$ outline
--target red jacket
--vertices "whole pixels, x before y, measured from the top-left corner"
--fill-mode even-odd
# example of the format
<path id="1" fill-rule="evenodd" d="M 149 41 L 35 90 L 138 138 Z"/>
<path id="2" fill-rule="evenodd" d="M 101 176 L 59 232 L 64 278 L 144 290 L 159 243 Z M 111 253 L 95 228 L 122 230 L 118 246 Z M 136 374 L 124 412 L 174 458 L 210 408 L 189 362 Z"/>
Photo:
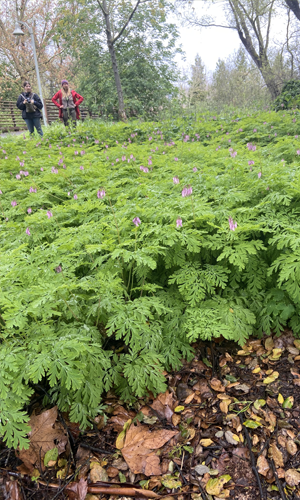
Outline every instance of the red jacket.
<path id="1" fill-rule="evenodd" d="M 79 107 L 78 107 L 82 102 L 84 99 L 81 95 L 76 92 L 77 91 L 72 90 L 71 92 L 75 106 L 76 116 L 77 119 L 79 119 L 80 115 Z M 59 118 L 62 118 L 63 116 L 62 108 L 59 107 L 62 106 L 62 90 L 60 90 L 52 97 L 52 101 L 59 109 Z"/>

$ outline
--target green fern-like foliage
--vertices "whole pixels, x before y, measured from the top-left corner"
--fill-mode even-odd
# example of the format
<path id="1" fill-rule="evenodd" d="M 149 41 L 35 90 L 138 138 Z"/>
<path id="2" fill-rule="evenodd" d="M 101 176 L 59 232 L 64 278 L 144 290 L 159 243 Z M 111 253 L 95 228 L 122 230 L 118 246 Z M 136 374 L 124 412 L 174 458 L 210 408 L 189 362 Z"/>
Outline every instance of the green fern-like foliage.
<path id="1" fill-rule="evenodd" d="M 150 392 L 154 394 L 165 390 L 164 370 L 179 369 L 183 358 L 191 359 L 193 342 L 218 338 L 234 340 L 242 346 L 251 334 L 278 333 L 287 327 L 300 334 L 300 286 L 299 163 L 298 114 L 274 112 L 234 119 L 199 117 L 197 121 L 178 119 L 155 124 L 137 123 L 106 125 L 99 122 L 85 122 L 70 134 L 60 126 L 50 126 L 43 140 L 20 138 L 2 140 L 0 156 L 0 434 L 10 446 L 26 446 L 28 429 L 26 407 L 35 391 L 42 386 L 47 404 L 56 404 L 83 428 L 102 410 L 102 394 L 112 388 L 122 400 L 130 402 Z M 192 187 L 192 196 L 181 196 L 184 187 Z M 256 151 L 249 150 L 249 143 L 256 144 Z M 238 152 L 231 157 L 229 147 Z"/>

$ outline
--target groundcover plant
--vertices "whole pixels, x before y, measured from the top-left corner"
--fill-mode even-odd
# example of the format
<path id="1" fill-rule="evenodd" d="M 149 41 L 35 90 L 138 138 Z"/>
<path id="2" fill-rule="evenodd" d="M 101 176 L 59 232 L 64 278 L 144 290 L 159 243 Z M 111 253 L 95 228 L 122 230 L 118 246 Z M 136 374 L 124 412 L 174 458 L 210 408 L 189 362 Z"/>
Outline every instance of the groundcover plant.
<path id="1" fill-rule="evenodd" d="M 43 139 L 31 139 L 27 136 L 2 140 L 0 154 L 0 250 L 0 433 L 9 446 L 26 445 L 28 415 L 26 409 L 38 383 L 46 391 L 45 402 L 55 403 L 83 427 L 101 410 L 101 394 L 112 387 L 125 402 L 150 392 L 156 393 L 165 391 L 163 371 L 179 367 L 182 359 L 192 357 L 191 344 L 199 339 L 226 338 L 243 345 L 250 334 L 278 332 L 287 327 L 299 334 L 300 282 L 300 240 L 299 115 L 296 111 L 261 113 L 232 120 L 203 116 L 196 121 L 187 118 L 155 123 L 106 124 L 94 122 L 83 123 L 70 133 L 59 126 L 50 126 Z"/>

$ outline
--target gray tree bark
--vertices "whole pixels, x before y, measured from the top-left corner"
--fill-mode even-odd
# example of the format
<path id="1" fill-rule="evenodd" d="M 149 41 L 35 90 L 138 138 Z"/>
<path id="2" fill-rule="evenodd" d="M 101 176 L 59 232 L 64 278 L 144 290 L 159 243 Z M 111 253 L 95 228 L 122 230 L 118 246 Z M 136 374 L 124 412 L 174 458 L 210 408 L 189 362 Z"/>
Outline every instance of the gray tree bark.
<path id="1" fill-rule="evenodd" d="M 300 19 L 300 8 L 299 1 L 297 0 L 285 0 L 286 5 L 288 6 L 297 18 L 299 21 Z"/>
<path id="2" fill-rule="evenodd" d="M 111 59 L 114 76 L 118 98 L 118 112 L 120 120 L 126 121 L 127 119 L 125 109 L 122 86 L 119 72 L 116 54 L 115 49 L 115 42 L 120 38 L 133 17 L 138 7 L 142 0 L 137 0 L 135 7 L 132 10 L 127 20 L 118 34 L 114 38 L 113 35 L 111 25 L 110 15 L 106 0 L 97 0 L 99 6 L 101 10 L 104 17 L 106 28 L 107 44 L 109 51 Z"/>

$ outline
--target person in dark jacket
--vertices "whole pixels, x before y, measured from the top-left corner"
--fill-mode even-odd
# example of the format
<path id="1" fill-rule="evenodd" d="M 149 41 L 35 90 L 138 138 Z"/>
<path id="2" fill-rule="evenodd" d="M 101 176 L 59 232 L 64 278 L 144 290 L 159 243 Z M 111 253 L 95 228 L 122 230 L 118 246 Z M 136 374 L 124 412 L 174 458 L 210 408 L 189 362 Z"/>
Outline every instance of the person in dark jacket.
<path id="1" fill-rule="evenodd" d="M 23 84 L 24 90 L 20 95 L 17 101 L 16 105 L 22 112 L 22 117 L 26 123 L 28 130 L 32 135 L 35 127 L 40 136 L 43 136 L 40 119 L 42 115 L 40 111 L 43 107 L 43 103 L 37 94 L 33 93 L 29 82 L 25 81 Z"/>

